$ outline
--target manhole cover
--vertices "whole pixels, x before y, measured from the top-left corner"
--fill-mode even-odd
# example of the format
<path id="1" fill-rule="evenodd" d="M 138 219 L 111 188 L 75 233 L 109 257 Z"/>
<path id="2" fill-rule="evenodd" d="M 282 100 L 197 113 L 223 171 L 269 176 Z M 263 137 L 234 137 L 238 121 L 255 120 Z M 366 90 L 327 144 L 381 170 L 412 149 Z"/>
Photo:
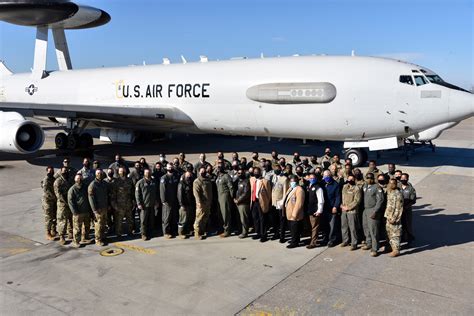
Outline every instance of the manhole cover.
<path id="1" fill-rule="evenodd" d="M 105 249 L 100 252 L 100 255 L 103 256 L 116 256 L 121 254 L 124 253 L 124 249 L 116 247 L 112 247 Z"/>

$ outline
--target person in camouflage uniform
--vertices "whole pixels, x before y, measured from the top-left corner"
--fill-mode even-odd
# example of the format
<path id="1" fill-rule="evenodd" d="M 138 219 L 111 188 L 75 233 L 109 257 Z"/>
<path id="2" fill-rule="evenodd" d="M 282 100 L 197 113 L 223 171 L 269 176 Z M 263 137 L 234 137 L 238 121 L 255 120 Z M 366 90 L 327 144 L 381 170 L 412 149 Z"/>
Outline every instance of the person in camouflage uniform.
<path id="1" fill-rule="evenodd" d="M 116 196 L 117 210 L 116 208 L 115 230 L 116 234 L 120 237 L 123 233 L 123 219 L 125 216 L 128 229 L 127 233 L 131 237 L 133 228 L 132 219 L 132 211 L 133 207 L 134 195 L 135 188 L 131 178 L 126 177 L 126 172 L 124 167 L 120 167 L 118 172 L 119 176 L 116 180 L 115 184 Z"/>
<path id="2" fill-rule="evenodd" d="M 116 213 L 117 207 L 116 181 L 118 176 L 118 169 L 116 177 L 114 169 L 109 168 L 106 173 L 107 177 L 103 180 L 107 183 L 108 189 L 108 199 L 109 203 L 107 211 L 107 229 L 109 233 L 115 231 L 115 223 L 117 215 Z"/>
<path id="3" fill-rule="evenodd" d="M 206 169 L 203 165 L 198 171 L 199 173 L 198 178 L 194 180 L 193 185 L 193 194 L 195 198 L 196 202 L 196 218 L 194 224 L 195 239 L 203 239 L 203 235 L 205 234 L 207 224 L 211 210 L 213 198 L 213 194 L 212 183 L 208 177 Z"/>
<path id="4" fill-rule="evenodd" d="M 403 196 L 398 187 L 397 186 L 397 179 L 390 179 L 387 190 L 387 201 L 384 216 L 386 219 L 386 227 L 387 237 L 389 241 L 392 251 L 389 255 L 391 257 L 395 257 L 399 255 L 400 251 L 400 241 L 402 225 L 401 224 L 401 219 L 404 205 L 403 200 Z"/>
<path id="5" fill-rule="evenodd" d="M 69 189 L 68 194 L 68 204 L 71 211 L 73 215 L 73 233 L 74 233 L 72 246 L 76 248 L 80 248 L 80 243 L 89 243 L 88 239 L 90 232 L 90 214 L 92 211 L 88 201 L 87 186 L 81 174 L 77 174 L 75 177 L 75 184 Z"/>
<path id="6" fill-rule="evenodd" d="M 53 186 L 54 190 L 57 200 L 57 221 L 59 237 L 59 243 L 64 246 L 65 242 L 66 232 L 68 238 L 72 239 L 73 237 L 72 214 L 68 204 L 67 197 L 68 191 L 72 184 L 69 180 L 70 178 L 67 167 L 63 166 L 60 171 L 60 174 L 54 182 Z"/>
<path id="7" fill-rule="evenodd" d="M 54 175 L 54 168 L 49 165 L 46 169 L 47 173 L 45 177 L 41 182 L 41 186 L 43 190 L 42 202 L 42 206 L 44 214 L 45 219 L 46 239 L 49 240 L 53 240 L 57 233 L 56 230 L 56 219 L 57 203 L 57 199 L 55 194 L 53 185 L 55 180 Z"/>
<path id="8" fill-rule="evenodd" d="M 355 177 L 352 175 L 348 175 L 347 181 L 342 190 L 342 203 L 341 208 L 342 212 L 341 217 L 341 225 L 343 244 L 342 242 L 341 247 L 349 246 L 349 234 L 350 236 L 351 250 L 357 250 L 358 234 L 358 212 L 359 208 L 362 198 L 361 189 L 356 185 L 355 181 Z"/>
<path id="9" fill-rule="evenodd" d="M 96 244 L 100 246 L 104 246 L 106 238 L 105 233 L 105 228 L 107 219 L 108 199 L 108 187 L 107 183 L 103 179 L 103 171 L 100 169 L 96 169 L 96 177 L 93 182 L 90 183 L 88 187 L 88 196 L 90 205 L 93 212 L 94 219 L 95 225 L 95 238 Z"/>
<path id="10" fill-rule="evenodd" d="M 70 159 L 66 157 L 63 161 L 63 168 L 64 166 L 67 170 L 68 174 L 68 180 L 70 183 L 74 183 L 74 177 L 77 172 L 77 169 L 73 168 L 70 164 Z M 61 170 L 59 170 L 56 173 L 54 177 L 57 179 L 61 174 Z"/>

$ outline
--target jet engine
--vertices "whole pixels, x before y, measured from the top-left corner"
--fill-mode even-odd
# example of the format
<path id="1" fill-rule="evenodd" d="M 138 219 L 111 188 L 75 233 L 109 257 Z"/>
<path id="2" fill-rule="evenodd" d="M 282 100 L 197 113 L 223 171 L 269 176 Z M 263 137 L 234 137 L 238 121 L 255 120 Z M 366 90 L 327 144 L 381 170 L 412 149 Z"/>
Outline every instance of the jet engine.
<path id="1" fill-rule="evenodd" d="M 44 133 L 40 126 L 34 122 L 26 120 L 22 115 L 16 112 L 6 112 L 0 111 L 0 151 L 13 153 L 30 154 L 39 150 L 44 142 Z"/>

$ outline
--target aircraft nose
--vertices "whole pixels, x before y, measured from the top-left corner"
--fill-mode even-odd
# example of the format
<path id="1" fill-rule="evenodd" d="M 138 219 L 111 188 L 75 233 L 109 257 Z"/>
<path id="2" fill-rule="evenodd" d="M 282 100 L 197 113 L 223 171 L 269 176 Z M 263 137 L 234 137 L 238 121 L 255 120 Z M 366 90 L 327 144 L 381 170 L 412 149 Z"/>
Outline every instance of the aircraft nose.
<path id="1" fill-rule="evenodd" d="M 453 90 L 450 92 L 449 113 L 450 120 L 455 121 L 459 121 L 470 117 L 474 115 L 474 94 L 468 92 Z"/>

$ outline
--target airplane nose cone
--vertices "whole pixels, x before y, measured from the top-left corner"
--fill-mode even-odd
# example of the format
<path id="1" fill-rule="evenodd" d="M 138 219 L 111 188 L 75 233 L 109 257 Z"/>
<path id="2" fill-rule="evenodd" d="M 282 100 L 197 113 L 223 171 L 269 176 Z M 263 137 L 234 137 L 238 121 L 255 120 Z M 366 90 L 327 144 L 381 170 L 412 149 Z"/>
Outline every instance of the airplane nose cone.
<path id="1" fill-rule="evenodd" d="M 449 110 L 449 114 L 450 120 L 455 121 L 459 121 L 470 117 L 474 115 L 474 94 L 468 92 L 452 90 L 450 95 Z"/>

